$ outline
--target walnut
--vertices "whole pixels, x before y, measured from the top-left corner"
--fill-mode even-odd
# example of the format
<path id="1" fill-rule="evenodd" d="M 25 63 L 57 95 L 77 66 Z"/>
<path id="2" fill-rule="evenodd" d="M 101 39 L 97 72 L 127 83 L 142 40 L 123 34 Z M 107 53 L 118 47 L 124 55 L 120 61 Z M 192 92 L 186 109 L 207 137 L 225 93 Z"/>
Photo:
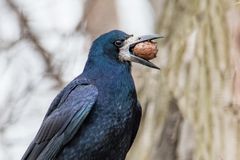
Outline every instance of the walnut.
<path id="1" fill-rule="evenodd" d="M 147 42 L 142 42 L 137 44 L 137 45 L 134 46 L 133 50 L 134 54 L 138 56 L 147 60 L 151 60 L 151 59 L 155 58 L 158 51 L 157 44 L 156 42 L 146 41 Z"/>

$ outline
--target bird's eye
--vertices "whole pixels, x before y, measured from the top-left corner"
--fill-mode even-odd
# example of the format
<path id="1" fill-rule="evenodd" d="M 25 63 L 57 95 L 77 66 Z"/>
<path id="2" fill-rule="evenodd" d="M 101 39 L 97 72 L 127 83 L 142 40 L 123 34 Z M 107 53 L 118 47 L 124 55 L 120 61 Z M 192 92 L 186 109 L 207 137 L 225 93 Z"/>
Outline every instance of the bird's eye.
<path id="1" fill-rule="evenodd" d="M 114 42 L 114 45 L 118 47 L 122 47 L 123 45 L 123 41 L 119 40 L 118 40 Z"/>

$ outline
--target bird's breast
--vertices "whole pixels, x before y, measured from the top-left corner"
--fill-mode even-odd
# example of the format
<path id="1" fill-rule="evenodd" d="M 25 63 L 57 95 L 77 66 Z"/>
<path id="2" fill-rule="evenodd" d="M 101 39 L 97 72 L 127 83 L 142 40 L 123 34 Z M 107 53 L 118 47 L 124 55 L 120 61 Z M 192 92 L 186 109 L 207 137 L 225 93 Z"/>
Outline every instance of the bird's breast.
<path id="1" fill-rule="evenodd" d="M 132 78 L 133 77 L 129 77 L 120 75 L 112 78 L 113 77 L 108 77 L 108 80 L 106 80 L 104 86 L 101 82 L 99 87 L 99 94 L 96 105 L 95 111 L 96 117 L 99 117 L 99 122 L 100 120 L 104 124 L 106 128 L 122 130 L 125 130 L 131 122 L 133 115 L 134 109 L 132 108 L 136 106 L 137 100 L 135 88 Z"/>

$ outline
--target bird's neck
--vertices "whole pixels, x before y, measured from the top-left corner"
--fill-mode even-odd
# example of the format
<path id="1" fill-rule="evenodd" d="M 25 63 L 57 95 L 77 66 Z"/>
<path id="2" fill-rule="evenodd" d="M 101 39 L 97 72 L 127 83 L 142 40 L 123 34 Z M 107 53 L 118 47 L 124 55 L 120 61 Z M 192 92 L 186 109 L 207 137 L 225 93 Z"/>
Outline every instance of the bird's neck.
<path id="1" fill-rule="evenodd" d="M 118 64 L 122 62 L 120 62 L 116 64 L 113 62 L 108 62 L 105 58 L 102 64 L 101 62 L 101 58 L 96 62 L 88 59 L 84 70 L 82 76 L 83 76 L 91 81 L 98 89 L 99 93 L 103 93 L 100 95 L 104 96 L 108 94 L 112 95 L 109 97 L 112 97 L 120 99 L 124 101 L 125 100 L 130 97 L 136 97 L 136 93 L 134 81 L 131 74 L 131 68 L 130 64 Z"/>
<path id="2" fill-rule="evenodd" d="M 88 58 L 87 62 L 84 69 L 83 74 L 86 78 L 88 78 L 92 80 L 100 78 L 105 78 L 103 77 L 110 78 L 115 76 L 128 77 L 129 79 L 129 75 L 132 79 L 131 74 L 131 64 L 127 62 L 123 63 L 119 62 L 99 56 L 100 57 L 94 57 Z"/>

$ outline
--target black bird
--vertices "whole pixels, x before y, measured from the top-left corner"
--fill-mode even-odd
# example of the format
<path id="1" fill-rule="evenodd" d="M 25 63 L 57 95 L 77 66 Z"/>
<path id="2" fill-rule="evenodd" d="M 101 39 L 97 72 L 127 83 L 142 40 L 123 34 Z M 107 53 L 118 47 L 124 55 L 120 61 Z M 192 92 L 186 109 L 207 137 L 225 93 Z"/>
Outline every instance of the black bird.
<path id="1" fill-rule="evenodd" d="M 128 151 L 132 145 L 138 129 L 141 117 L 141 107 L 138 102 L 133 79 L 131 73 L 131 61 L 137 62 L 153 68 L 159 68 L 152 63 L 133 55 L 130 49 L 138 43 L 159 38 L 157 35 L 137 37 L 137 38 L 118 30 L 115 30 L 104 34 L 99 37 L 93 42 L 83 73 L 70 82 L 57 96 L 53 101 L 45 116 L 39 131 L 23 156 L 21 160 L 51 160 L 55 159 L 60 160 L 124 160 Z"/>

